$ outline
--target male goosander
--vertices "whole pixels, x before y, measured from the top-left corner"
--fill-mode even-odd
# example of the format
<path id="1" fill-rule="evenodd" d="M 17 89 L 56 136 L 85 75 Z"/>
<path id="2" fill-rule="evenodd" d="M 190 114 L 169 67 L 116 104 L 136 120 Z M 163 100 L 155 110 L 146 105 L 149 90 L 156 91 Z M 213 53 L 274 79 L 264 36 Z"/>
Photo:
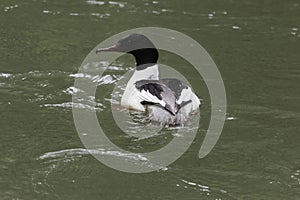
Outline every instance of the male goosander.
<path id="1" fill-rule="evenodd" d="M 176 79 L 159 79 L 159 74 L 157 62 L 159 56 L 158 51 L 154 45 L 146 36 L 139 34 L 132 34 L 123 38 L 114 45 L 107 48 L 96 49 L 96 53 L 101 52 L 123 52 L 131 54 L 135 57 L 136 63 L 136 67 L 134 72 L 127 85 L 121 100 L 121 105 L 127 108 L 142 111 L 148 111 L 149 113 L 148 120 L 152 122 L 158 122 L 164 125 L 183 125 L 187 122 L 189 114 L 199 108 L 200 102 L 197 96 L 193 92 L 189 86 L 180 80 Z"/>

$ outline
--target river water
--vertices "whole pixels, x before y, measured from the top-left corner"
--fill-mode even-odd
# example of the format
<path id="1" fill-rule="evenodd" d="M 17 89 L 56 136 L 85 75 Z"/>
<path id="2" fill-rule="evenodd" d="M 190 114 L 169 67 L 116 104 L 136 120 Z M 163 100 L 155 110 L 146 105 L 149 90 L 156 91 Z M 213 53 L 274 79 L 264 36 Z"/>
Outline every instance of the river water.
<path id="1" fill-rule="evenodd" d="M 299 129 L 300 111 L 299 107 L 300 51 L 300 2 L 296 0 L 281 1 L 277 0 L 248 1 L 244 0 L 164 1 L 135 0 L 118 2 L 114 1 L 76 0 L 0 0 L 0 19 L 1 23 L 0 36 L 0 113 L 1 119 L 0 144 L 0 199 L 156 199 L 213 199 L 300 199 L 300 142 Z M 146 26 L 163 27 L 179 31 L 193 38 L 207 50 L 217 65 L 222 76 L 226 89 L 228 104 L 225 124 L 221 137 L 212 152 L 202 159 L 198 159 L 198 152 L 206 132 L 210 111 L 209 100 L 204 82 L 199 81 L 192 70 L 184 66 L 185 62 L 167 53 L 162 54 L 159 62 L 168 64 L 178 70 L 182 69 L 202 101 L 200 127 L 193 143 L 181 158 L 164 169 L 144 174 L 134 174 L 121 172 L 107 167 L 90 155 L 81 142 L 74 125 L 72 110 L 72 101 L 74 78 L 78 76 L 77 72 L 86 55 L 99 43 L 110 36 L 129 29 Z M 115 127 L 109 111 L 111 99 L 105 97 L 125 72 L 133 67 L 135 61 L 129 56 L 122 56 L 107 72 L 106 79 L 99 84 L 98 91 L 103 92 L 104 98 L 100 98 L 95 110 L 104 127 L 112 132 L 110 138 L 118 145 L 132 151 L 157 149 L 166 144 L 173 136 L 168 133 L 139 141 L 123 136 Z"/>

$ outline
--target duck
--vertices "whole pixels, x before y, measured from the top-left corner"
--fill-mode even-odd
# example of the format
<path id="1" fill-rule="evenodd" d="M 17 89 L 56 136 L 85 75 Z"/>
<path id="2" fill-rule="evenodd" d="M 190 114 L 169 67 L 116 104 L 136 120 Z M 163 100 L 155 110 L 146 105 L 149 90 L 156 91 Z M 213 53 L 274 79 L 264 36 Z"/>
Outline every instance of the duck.
<path id="1" fill-rule="evenodd" d="M 159 54 L 158 50 L 149 38 L 142 34 L 133 33 L 124 37 L 110 47 L 96 49 L 96 54 L 102 52 L 117 52 L 130 54 L 135 57 L 136 65 L 133 74 L 127 84 L 121 99 L 121 106 L 130 109 L 147 113 L 146 120 L 150 122 L 159 123 L 162 125 L 185 125 L 188 121 L 190 114 L 199 111 L 200 101 L 197 95 L 193 91 L 191 87 L 181 80 L 174 78 L 159 79 L 159 73 L 158 62 Z"/>

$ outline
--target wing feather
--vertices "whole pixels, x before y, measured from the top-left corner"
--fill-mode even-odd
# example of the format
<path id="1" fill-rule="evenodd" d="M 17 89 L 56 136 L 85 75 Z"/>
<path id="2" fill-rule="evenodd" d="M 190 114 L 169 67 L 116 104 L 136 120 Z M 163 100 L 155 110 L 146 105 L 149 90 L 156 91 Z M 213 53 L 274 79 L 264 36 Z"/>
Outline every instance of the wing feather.
<path id="1" fill-rule="evenodd" d="M 169 88 L 163 83 L 156 80 L 140 80 L 142 81 L 138 81 L 134 84 L 139 91 L 138 97 L 140 101 L 146 103 L 151 104 L 155 104 L 160 106 L 169 112 L 173 115 L 177 114 L 178 106 L 176 103 L 176 97 L 173 91 Z"/>

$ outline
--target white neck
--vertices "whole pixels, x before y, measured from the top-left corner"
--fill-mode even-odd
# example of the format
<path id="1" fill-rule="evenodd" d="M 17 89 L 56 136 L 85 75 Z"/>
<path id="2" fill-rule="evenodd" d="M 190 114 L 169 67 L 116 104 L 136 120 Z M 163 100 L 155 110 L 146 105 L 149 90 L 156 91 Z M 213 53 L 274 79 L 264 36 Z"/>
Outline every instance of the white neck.
<path id="1" fill-rule="evenodd" d="M 140 103 L 136 98 L 135 95 L 137 94 L 137 90 L 135 86 L 135 83 L 140 80 L 158 80 L 159 73 L 157 64 L 153 65 L 142 70 L 135 70 L 132 76 L 128 82 L 126 86 L 125 90 L 122 96 L 121 103 L 121 105 L 126 107 L 131 108 L 138 110 L 144 111 L 145 108 Z"/>
<path id="2" fill-rule="evenodd" d="M 155 65 L 148 67 L 142 70 L 135 70 L 126 87 L 134 85 L 134 83 L 140 80 L 158 80 L 159 73 L 158 69 L 158 65 L 156 63 Z"/>

